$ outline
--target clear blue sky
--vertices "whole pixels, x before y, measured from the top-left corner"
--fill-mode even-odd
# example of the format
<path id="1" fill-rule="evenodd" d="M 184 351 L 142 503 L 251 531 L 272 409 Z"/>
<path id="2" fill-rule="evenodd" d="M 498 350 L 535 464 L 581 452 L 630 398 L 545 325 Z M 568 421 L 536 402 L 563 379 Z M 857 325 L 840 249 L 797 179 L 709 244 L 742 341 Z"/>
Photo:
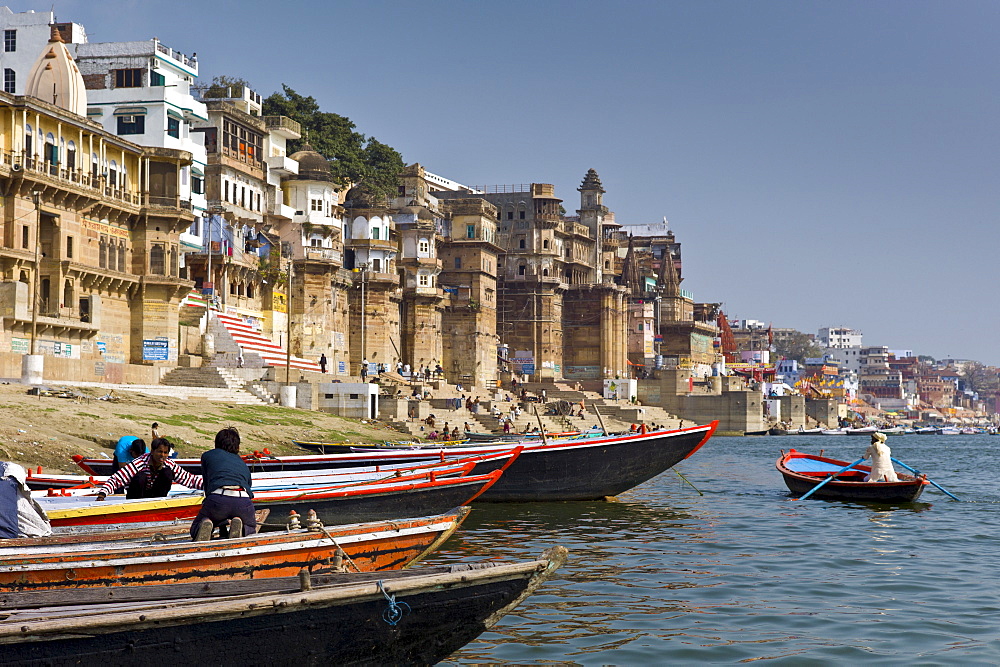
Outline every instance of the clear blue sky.
<path id="1" fill-rule="evenodd" d="M 153 38 L 186 53 L 198 52 L 203 80 L 218 74 L 243 76 L 264 96 L 286 84 L 357 123 L 359 130 L 397 148 L 406 161 L 465 184 L 550 182 L 573 211 L 578 185 L 588 168 L 597 169 L 607 190 L 605 202 L 623 224 L 650 223 L 667 217 L 683 245 L 685 286 L 699 301 L 722 302 L 729 317 L 757 319 L 813 333 L 822 326 L 847 325 L 864 331 L 864 343 L 999 364 L 997 303 L 1000 183 L 997 122 L 1000 117 L 1000 3 L 993 1 L 897 1 L 637 2 L 418 2 L 338 1 L 147 2 L 56 0 L 57 18 L 84 23 L 92 42 Z M 9 2 L 12 11 L 47 10 L 51 3 Z"/>

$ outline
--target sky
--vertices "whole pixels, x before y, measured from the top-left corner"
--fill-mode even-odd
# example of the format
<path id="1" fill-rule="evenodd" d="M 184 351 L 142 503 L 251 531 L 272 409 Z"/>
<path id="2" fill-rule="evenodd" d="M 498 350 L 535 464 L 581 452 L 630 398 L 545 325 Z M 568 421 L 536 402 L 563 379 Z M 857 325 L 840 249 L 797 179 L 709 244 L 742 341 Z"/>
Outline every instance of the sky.
<path id="1" fill-rule="evenodd" d="M 116 0 L 59 0 L 42 3 L 8 2 L 13 11 L 56 9 L 57 20 L 83 23 L 91 42 L 152 39 L 188 54 L 197 53 L 203 82 L 222 74 L 245 78 L 265 97 L 285 84 L 356 123 L 359 131 L 399 150 L 406 162 L 467 185 L 551 182 L 570 212 L 579 206 L 578 187 L 588 169 L 596 168 L 606 189 L 605 202 L 622 225 L 656 223 L 666 217 L 682 246 L 684 286 L 700 302 L 721 302 L 730 319 L 754 319 L 811 333 L 830 325 L 862 330 L 865 344 L 1000 365 L 997 250 L 1000 246 L 1000 136 L 996 127 L 1000 114 L 1000 2 L 976 0 L 700 1 L 596 2 L 577 0 L 478 2 L 299 1 L 144 2 Z"/>

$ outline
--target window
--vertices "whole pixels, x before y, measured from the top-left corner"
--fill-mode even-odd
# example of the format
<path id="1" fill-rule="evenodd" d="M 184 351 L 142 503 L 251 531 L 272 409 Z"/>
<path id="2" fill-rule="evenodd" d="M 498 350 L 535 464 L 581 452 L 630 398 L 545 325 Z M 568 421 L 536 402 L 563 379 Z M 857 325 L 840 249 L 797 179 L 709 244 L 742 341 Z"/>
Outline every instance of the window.
<path id="1" fill-rule="evenodd" d="M 164 75 L 153 70 L 150 74 L 150 86 L 165 86 L 165 79 Z"/>
<path id="2" fill-rule="evenodd" d="M 525 218 L 525 212 L 524 210 L 520 210 L 519 213 L 519 219 L 524 220 Z"/>
<path id="3" fill-rule="evenodd" d="M 546 240 L 543 240 L 543 249 L 547 249 L 550 247 L 550 243 L 548 239 L 544 239 Z"/>
<path id="4" fill-rule="evenodd" d="M 476 226 L 473 224 L 468 224 L 466 231 L 466 239 L 476 239 Z"/>
<path id="5" fill-rule="evenodd" d="M 114 88 L 142 87 L 142 69 L 134 68 L 136 69 L 119 69 L 113 70 L 115 78 Z"/>
<path id="6" fill-rule="evenodd" d="M 33 139 L 33 132 L 32 128 L 30 124 L 25 124 L 25 139 L 24 143 L 25 151 L 25 155 L 30 157 L 32 155 Z"/>
<path id="7" fill-rule="evenodd" d="M 518 266 L 518 275 L 522 275 L 522 276 L 526 274 L 526 265 L 523 264 Z"/>
<path id="8" fill-rule="evenodd" d="M 522 239 L 519 239 L 519 248 L 522 249 L 526 248 L 526 241 L 524 238 L 520 238 Z"/>
<path id="9" fill-rule="evenodd" d="M 191 185 L 192 192 L 196 194 L 204 194 L 204 177 L 192 174 Z"/>
<path id="10" fill-rule="evenodd" d="M 120 272 L 125 272 L 126 249 L 124 241 L 121 241 L 118 246 L 118 253 L 117 270 Z"/>
<path id="11" fill-rule="evenodd" d="M 429 240 L 421 238 L 418 242 L 418 254 L 425 256 L 429 254 Z"/>
<path id="12" fill-rule="evenodd" d="M 310 199 L 310 210 L 314 211 L 323 212 L 323 199 Z"/>
<path id="13" fill-rule="evenodd" d="M 425 287 L 429 285 L 429 277 L 423 273 L 418 276 L 418 285 L 421 287 Z"/>
<path id="14" fill-rule="evenodd" d="M 371 238 L 374 240 L 379 240 L 380 238 L 380 229 L 377 227 L 373 227 L 371 230 Z"/>
<path id="15" fill-rule="evenodd" d="M 180 121 L 177 119 L 168 116 L 167 123 L 167 132 L 168 136 L 175 138 L 180 138 Z"/>
<path id="16" fill-rule="evenodd" d="M 74 170 L 76 167 L 76 146 L 73 140 L 68 142 L 66 156 L 66 167 L 71 170 Z"/>
<path id="17" fill-rule="evenodd" d="M 69 259 L 73 258 L 74 244 L 74 238 L 71 236 L 66 236 L 66 255 Z"/>
<path id="18" fill-rule="evenodd" d="M 462 258 L 460 257 L 455 257 L 454 260 L 454 268 L 457 269 L 461 269 L 462 267 Z"/>
<path id="19" fill-rule="evenodd" d="M 509 220 L 513 220 L 514 216 L 514 215 L 513 211 L 508 211 L 507 214 L 507 219 Z"/>
<path id="20" fill-rule="evenodd" d="M 150 250 L 149 258 L 150 274 L 157 275 L 165 275 L 165 254 L 163 246 L 159 244 L 153 244 Z"/>
<path id="21" fill-rule="evenodd" d="M 376 273 L 381 273 L 381 259 L 377 258 L 372 258 L 372 271 Z"/>
<path id="22" fill-rule="evenodd" d="M 117 135 L 144 134 L 145 130 L 145 115 L 124 115 L 117 117 Z"/>
<path id="23" fill-rule="evenodd" d="M 16 85 L 16 74 L 14 70 L 10 68 L 4 68 L 4 91 L 8 93 L 15 93 Z"/>
<path id="24" fill-rule="evenodd" d="M 16 52 L 17 36 L 17 31 L 12 29 L 10 30 L 4 30 L 4 52 Z"/>
<path id="25" fill-rule="evenodd" d="M 22 226 L 22 248 L 26 249 L 29 248 L 29 230 L 27 226 Z"/>

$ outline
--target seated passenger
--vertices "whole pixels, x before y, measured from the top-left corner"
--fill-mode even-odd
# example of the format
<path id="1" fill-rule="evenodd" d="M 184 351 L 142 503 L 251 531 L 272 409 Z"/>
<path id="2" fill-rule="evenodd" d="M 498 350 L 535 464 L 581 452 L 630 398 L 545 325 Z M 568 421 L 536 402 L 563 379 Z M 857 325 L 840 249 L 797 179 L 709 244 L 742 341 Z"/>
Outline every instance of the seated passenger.
<path id="1" fill-rule="evenodd" d="M 0 462 L 0 538 L 39 537 L 51 535 L 51 527 L 44 509 L 31 496 L 26 481 L 28 472 L 21 466 L 11 462 Z"/>
<path id="2" fill-rule="evenodd" d="M 136 458 L 146 453 L 146 444 L 144 440 L 135 436 L 124 436 L 118 439 L 113 456 L 113 464 L 112 473 L 116 472 Z"/>
<path id="3" fill-rule="evenodd" d="M 102 501 L 109 495 L 121 489 L 126 489 L 126 497 L 130 499 L 164 497 L 168 495 L 172 484 L 177 483 L 190 488 L 203 489 L 203 479 L 184 470 L 170 458 L 171 443 L 166 438 L 158 438 L 152 441 L 152 451 L 146 454 L 142 454 L 119 470 L 97 489 L 97 500 Z"/>
<path id="4" fill-rule="evenodd" d="M 201 466 L 206 494 L 200 511 L 191 526 L 191 538 L 196 541 L 210 540 L 215 527 L 220 527 L 220 537 L 238 537 L 255 534 L 257 526 L 252 498 L 250 469 L 239 455 L 240 435 L 236 428 L 228 427 L 219 431 L 215 438 L 215 449 L 204 452 L 201 458 Z"/>

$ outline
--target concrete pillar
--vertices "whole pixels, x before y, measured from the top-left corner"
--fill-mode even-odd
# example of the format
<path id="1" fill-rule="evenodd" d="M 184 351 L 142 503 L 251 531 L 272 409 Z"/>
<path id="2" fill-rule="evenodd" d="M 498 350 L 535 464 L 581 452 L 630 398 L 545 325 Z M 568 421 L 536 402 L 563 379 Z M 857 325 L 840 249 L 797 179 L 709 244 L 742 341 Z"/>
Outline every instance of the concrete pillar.
<path id="1" fill-rule="evenodd" d="M 283 385 L 280 390 L 280 402 L 283 407 L 296 407 L 297 403 L 297 387 L 294 385 Z"/>
<path id="2" fill-rule="evenodd" d="M 43 383 L 44 363 L 44 355 L 38 354 L 32 355 L 26 354 L 22 356 L 22 363 L 21 382 L 25 384 L 37 385 Z"/>
<path id="3" fill-rule="evenodd" d="M 204 333 L 202 339 L 202 357 L 206 359 L 210 359 L 215 355 L 214 334 L 210 333 Z"/>

